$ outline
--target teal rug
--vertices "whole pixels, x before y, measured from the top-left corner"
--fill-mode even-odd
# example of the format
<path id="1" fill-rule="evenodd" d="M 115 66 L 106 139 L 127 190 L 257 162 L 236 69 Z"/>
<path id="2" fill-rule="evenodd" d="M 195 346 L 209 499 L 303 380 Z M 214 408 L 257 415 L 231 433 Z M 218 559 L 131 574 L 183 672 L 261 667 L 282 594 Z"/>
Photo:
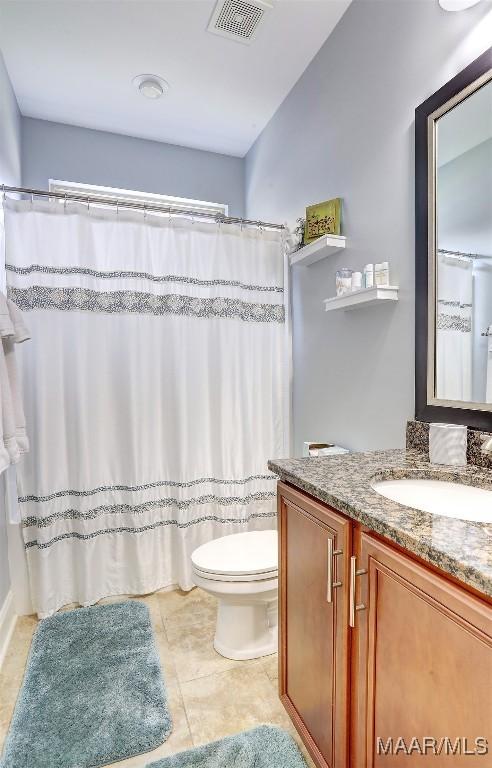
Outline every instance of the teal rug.
<path id="1" fill-rule="evenodd" d="M 130 601 L 79 609 L 57 614 L 40 622 L 34 636 L 25 674 L 0 763 L 1 768 L 94 768 L 154 749 L 166 740 L 172 727 L 158 653 L 155 645 L 149 612 L 144 602 Z"/>
<path id="2" fill-rule="evenodd" d="M 248 731 L 216 741 L 206 745 L 194 748 L 148 764 L 145 768 L 306 768 L 306 763 L 294 739 L 287 733 L 279 728 L 263 725 Z"/>

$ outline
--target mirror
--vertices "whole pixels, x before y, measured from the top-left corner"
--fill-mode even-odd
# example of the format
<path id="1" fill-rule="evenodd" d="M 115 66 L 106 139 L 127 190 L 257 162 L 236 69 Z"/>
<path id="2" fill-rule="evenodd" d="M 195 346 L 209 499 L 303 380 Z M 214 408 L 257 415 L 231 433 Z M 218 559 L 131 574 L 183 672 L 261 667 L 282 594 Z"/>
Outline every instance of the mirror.
<path id="1" fill-rule="evenodd" d="M 435 120 L 435 179 L 434 204 L 436 247 L 432 260 L 435 273 L 434 341 L 435 357 L 434 398 L 439 401 L 454 401 L 477 404 L 492 409 L 492 79 Z"/>
<path id="2" fill-rule="evenodd" d="M 430 421 L 453 421 L 489 429 L 492 419 L 492 48 L 416 110 L 416 188 L 417 226 L 417 361 L 416 365 L 417 417 Z M 426 283 L 425 320 L 423 314 L 424 270 Z M 424 192 L 427 204 L 424 209 L 421 196 Z M 425 328 L 426 340 L 421 339 Z"/>
<path id="3" fill-rule="evenodd" d="M 492 79 L 436 119 L 434 128 L 435 164 L 434 212 L 435 220 L 436 249 L 432 259 L 435 276 L 434 338 L 435 362 L 434 396 L 435 400 L 479 404 L 492 410 Z"/>

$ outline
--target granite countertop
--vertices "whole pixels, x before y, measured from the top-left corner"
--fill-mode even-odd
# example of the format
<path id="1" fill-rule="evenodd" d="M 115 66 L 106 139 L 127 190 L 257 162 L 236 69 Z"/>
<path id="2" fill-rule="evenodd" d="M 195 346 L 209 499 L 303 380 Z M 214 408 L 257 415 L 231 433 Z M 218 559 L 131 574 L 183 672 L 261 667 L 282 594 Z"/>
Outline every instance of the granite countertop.
<path id="1" fill-rule="evenodd" d="M 479 523 L 450 518 L 416 510 L 385 498 L 371 488 L 371 481 L 406 477 L 439 479 L 478 486 L 492 490 L 492 471 L 475 466 L 453 467 L 431 465 L 424 454 L 415 450 L 387 450 L 322 457 L 270 460 L 268 467 L 284 481 L 295 486 L 398 544 L 447 573 L 487 595 L 492 597 L 492 523 Z"/>

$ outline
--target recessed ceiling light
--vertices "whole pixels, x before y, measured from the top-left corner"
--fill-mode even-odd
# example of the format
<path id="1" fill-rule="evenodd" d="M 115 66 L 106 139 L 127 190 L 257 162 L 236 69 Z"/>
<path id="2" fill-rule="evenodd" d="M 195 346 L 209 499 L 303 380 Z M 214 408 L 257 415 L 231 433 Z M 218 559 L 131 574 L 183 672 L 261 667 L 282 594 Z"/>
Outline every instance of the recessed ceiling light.
<path id="1" fill-rule="evenodd" d="M 464 10 L 469 8 L 477 4 L 481 0 L 439 0 L 439 4 L 444 10 L 454 12 Z"/>
<path id="2" fill-rule="evenodd" d="M 142 95 L 148 98 L 153 99 L 160 98 L 163 94 L 163 89 L 161 85 L 157 82 L 153 80 L 144 80 L 139 86 L 139 90 Z"/>
<path id="3" fill-rule="evenodd" d="M 151 74 L 143 74 L 134 78 L 133 83 L 134 85 L 141 94 L 147 98 L 154 100 L 160 98 L 163 94 L 169 90 L 169 85 L 166 80 L 165 80 L 159 76 Z"/>

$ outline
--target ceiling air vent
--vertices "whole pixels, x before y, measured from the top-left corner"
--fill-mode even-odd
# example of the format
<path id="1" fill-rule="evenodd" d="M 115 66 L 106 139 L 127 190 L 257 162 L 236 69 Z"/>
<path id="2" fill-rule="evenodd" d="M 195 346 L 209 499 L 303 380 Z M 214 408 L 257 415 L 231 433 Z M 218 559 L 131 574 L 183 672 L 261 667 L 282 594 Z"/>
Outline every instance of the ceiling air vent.
<path id="1" fill-rule="evenodd" d="M 268 0 L 218 0 L 213 12 L 208 28 L 209 32 L 247 44 L 252 41 L 265 14 L 274 5 Z"/>

